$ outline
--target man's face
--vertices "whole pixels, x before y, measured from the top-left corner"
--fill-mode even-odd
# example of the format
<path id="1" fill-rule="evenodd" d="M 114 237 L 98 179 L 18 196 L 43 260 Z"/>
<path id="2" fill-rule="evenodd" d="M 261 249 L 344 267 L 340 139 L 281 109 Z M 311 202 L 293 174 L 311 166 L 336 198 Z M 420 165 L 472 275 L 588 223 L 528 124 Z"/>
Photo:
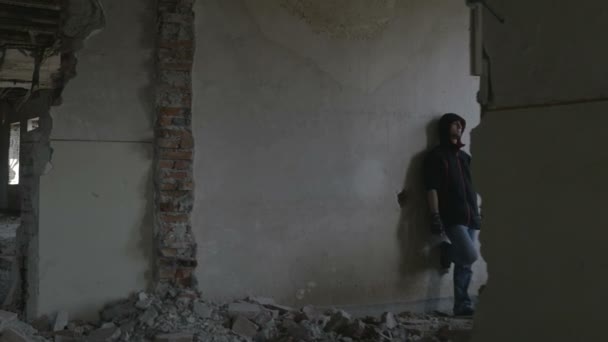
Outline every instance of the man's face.
<path id="1" fill-rule="evenodd" d="M 458 140 L 462 135 L 462 128 L 463 130 L 462 124 L 460 121 L 456 121 L 452 123 L 450 127 L 450 138 L 453 140 Z"/>

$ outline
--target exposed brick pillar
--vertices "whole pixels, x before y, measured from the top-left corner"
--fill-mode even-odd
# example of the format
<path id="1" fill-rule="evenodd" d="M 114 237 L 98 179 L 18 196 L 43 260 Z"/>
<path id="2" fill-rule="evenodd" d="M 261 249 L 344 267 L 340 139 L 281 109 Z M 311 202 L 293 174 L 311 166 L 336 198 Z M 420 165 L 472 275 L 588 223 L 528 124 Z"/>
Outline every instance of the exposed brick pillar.
<path id="1" fill-rule="evenodd" d="M 194 148 L 191 123 L 191 109 L 192 97 L 191 74 L 194 51 L 193 12 L 193 0 L 158 0 L 158 34 L 156 66 L 157 73 L 155 145 L 155 221 L 156 225 L 155 238 L 157 250 L 157 281 L 188 287 L 194 286 L 193 271 L 196 265 L 196 245 L 192 232 L 190 219 L 193 200 L 193 182 L 192 167 Z"/>

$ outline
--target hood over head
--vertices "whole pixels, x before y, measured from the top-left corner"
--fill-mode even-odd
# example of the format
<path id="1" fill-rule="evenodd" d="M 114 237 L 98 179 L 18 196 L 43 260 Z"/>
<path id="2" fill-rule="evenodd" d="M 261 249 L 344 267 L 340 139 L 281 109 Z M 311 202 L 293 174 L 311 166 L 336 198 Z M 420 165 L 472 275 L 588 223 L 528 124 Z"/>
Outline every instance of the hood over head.
<path id="1" fill-rule="evenodd" d="M 464 146 L 459 138 L 457 144 L 453 144 L 451 141 L 450 130 L 450 126 L 456 121 L 460 121 L 462 128 L 462 132 L 464 132 L 466 125 L 466 120 L 457 114 L 453 113 L 446 113 L 439 119 L 438 129 L 440 144 L 446 146 L 454 146 L 452 147 L 460 148 Z"/>

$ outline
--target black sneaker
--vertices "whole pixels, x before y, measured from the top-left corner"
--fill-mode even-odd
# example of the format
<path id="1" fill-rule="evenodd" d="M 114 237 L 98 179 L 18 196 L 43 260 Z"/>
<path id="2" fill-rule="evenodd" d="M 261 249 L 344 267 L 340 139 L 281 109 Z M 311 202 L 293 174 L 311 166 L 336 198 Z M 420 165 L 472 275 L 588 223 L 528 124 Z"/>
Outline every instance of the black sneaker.
<path id="1" fill-rule="evenodd" d="M 473 308 L 469 307 L 456 311 L 455 309 L 454 314 L 454 316 L 464 317 L 468 316 L 472 316 L 475 314 L 475 310 Z"/>
<path id="2" fill-rule="evenodd" d="M 440 267 L 442 271 L 446 272 L 450 269 L 451 265 L 450 255 L 449 251 L 451 247 L 451 244 L 447 242 L 443 242 L 439 244 L 440 256 Z"/>

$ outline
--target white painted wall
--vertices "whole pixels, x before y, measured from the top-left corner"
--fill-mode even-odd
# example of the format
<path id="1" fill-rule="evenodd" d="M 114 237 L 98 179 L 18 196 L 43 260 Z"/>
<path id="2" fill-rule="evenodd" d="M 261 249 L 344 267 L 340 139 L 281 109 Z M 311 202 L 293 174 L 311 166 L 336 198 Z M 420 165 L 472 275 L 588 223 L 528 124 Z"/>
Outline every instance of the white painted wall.
<path id="1" fill-rule="evenodd" d="M 51 145 L 54 149 L 52 170 L 41 178 L 40 205 L 40 274 L 38 315 L 51 314 L 58 310 L 67 310 L 72 318 L 95 318 L 98 310 L 107 302 L 125 297 L 132 292 L 146 287 L 152 246 L 152 233 L 151 206 L 153 201 L 151 171 L 154 104 L 152 87 L 155 16 L 155 3 L 143 0 L 133 1 L 104 0 L 103 4 L 106 12 L 107 27 L 100 33 L 90 38 L 79 55 L 78 76 L 69 83 L 63 94 L 63 104 L 51 110 L 54 121 Z"/>
<path id="2" fill-rule="evenodd" d="M 286 304 L 366 304 L 422 301 L 452 296 L 451 275 L 437 276 L 435 255 L 427 254 L 428 232 L 424 199 L 420 186 L 421 154 L 427 147 L 429 121 L 450 110 L 464 115 L 474 127 L 480 114 L 475 99 L 479 79 L 469 76 L 468 9 L 459 1 L 400 1 L 374 2 L 374 6 L 386 5 L 385 10 L 372 11 L 368 2 L 325 2 L 324 18 L 308 17 L 309 25 L 284 9 L 285 1 L 206 0 L 196 2 L 196 47 L 193 120 L 196 143 L 196 199 L 192 222 L 199 248 L 197 275 L 204 296 L 218 301 L 252 294 L 269 295 Z M 334 28 L 327 20 L 340 20 L 340 13 L 373 14 L 372 24 L 387 23 L 379 33 L 353 37 L 329 35 Z M 413 193 L 407 211 L 401 212 L 396 202 L 396 193 L 403 187 L 405 178 Z M 485 281 L 485 263 L 476 264 L 472 293 Z M 336 12 L 331 12 L 332 4 L 346 4 Z"/>
<path id="3" fill-rule="evenodd" d="M 604 252 L 608 231 L 602 216 L 607 195 L 608 154 L 602 142 L 608 123 L 608 102 L 571 103 L 606 97 L 606 68 L 605 63 L 608 47 L 597 42 L 597 32 L 604 32 L 608 27 L 608 5 L 601 1 L 559 2 L 545 0 L 527 4 L 497 0 L 489 2 L 507 18 L 504 25 L 496 24 L 490 17 L 485 19 L 484 35 L 491 62 L 492 85 L 495 92 L 492 107 L 520 106 L 563 103 L 557 106 L 542 106 L 488 112 L 473 135 L 472 147 L 476 157 L 476 172 L 480 189 L 484 193 L 485 233 L 482 237 L 482 251 L 488 262 L 489 282 L 483 295 L 475 324 L 474 342 L 538 341 L 588 341 L 601 340 L 605 334 L 605 315 L 608 262 Z"/>

